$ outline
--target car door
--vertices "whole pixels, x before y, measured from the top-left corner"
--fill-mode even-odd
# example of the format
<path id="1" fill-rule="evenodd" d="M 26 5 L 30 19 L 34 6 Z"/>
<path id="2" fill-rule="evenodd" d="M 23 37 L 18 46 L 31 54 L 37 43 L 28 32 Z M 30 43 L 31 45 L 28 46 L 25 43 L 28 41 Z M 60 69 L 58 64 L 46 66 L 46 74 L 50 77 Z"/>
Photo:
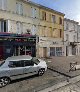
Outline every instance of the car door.
<path id="1" fill-rule="evenodd" d="M 26 60 L 24 61 L 24 65 L 25 69 L 24 67 L 24 73 L 28 75 L 26 76 L 32 75 L 37 73 L 37 65 L 33 62 L 31 61 L 33 60 Z"/>
<path id="2" fill-rule="evenodd" d="M 10 77 L 13 79 L 17 79 L 23 77 L 24 66 L 24 62 L 20 61 L 10 61 L 9 64 Z"/>

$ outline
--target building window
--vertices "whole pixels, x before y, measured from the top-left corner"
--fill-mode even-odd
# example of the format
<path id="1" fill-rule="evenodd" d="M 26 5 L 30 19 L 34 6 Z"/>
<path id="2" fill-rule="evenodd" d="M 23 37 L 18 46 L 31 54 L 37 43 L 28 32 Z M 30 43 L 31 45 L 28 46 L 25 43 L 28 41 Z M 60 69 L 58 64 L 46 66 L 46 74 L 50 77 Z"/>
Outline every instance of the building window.
<path id="1" fill-rule="evenodd" d="M 46 20 L 46 12 L 42 11 L 42 20 Z"/>
<path id="2" fill-rule="evenodd" d="M 50 47 L 50 56 L 55 56 L 55 47 Z"/>
<path id="3" fill-rule="evenodd" d="M 67 22 L 66 23 L 66 30 L 70 29 L 69 28 L 69 26 Z"/>
<path id="4" fill-rule="evenodd" d="M 69 35 L 67 33 L 66 35 L 66 41 L 70 40 L 69 39 Z"/>
<path id="5" fill-rule="evenodd" d="M 23 32 L 23 24 L 20 22 L 18 22 L 16 23 L 17 27 L 17 32 L 18 34 L 22 34 Z"/>
<path id="6" fill-rule="evenodd" d="M 62 38 L 62 29 L 60 29 L 60 38 Z"/>
<path id="7" fill-rule="evenodd" d="M 4 20 L 0 20 L 0 32 L 8 32 L 8 21 Z"/>
<path id="8" fill-rule="evenodd" d="M 55 15 L 52 15 L 52 22 L 55 23 L 56 22 L 56 18 Z"/>
<path id="9" fill-rule="evenodd" d="M 59 24 L 62 24 L 62 19 L 63 18 L 59 17 Z"/>
<path id="10" fill-rule="evenodd" d="M 53 15 L 49 14 L 49 20 L 51 23 L 51 16 Z"/>
<path id="11" fill-rule="evenodd" d="M 32 17 L 35 18 L 36 18 L 36 8 L 33 7 L 32 10 Z"/>
<path id="12" fill-rule="evenodd" d="M 32 35 L 36 35 L 36 25 L 33 25 L 32 28 Z"/>
<path id="13" fill-rule="evenodd" d="M 56 47 L 56 56 L 62 56 L 62 47 Z"/>
<path id="14" fill-rule="evenodd" d="M 0 0 L 0 9 L 5 10 L 7 9 L 7 0 Z"/>
<path id="15" fill-rule="evenodd" d="M 23 15 L 23 7 L 22 3 L 18 2 L 16 4 L 16 13 L 22 15 Z"/>
<path id="16" fill-rule="evenodd" d="M 50 47 L 50 56 L 62 56 L 62 47 Z"/>

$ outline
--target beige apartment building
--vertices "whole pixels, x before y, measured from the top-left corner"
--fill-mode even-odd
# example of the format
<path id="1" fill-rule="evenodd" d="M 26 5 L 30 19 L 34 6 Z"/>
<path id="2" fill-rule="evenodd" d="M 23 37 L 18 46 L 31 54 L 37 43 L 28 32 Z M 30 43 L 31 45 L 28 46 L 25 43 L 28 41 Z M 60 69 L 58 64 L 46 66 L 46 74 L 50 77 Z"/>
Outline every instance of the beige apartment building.
<path id="1" fill-rule="evenodd" d="M 9 33 L 24 34 L 28 34 L 36 36 L 36 56 L 39 57 L 43 57 L 58 56 L 62 56 L 64 53 L 63 39 L 64 37 L 64 24 L 63 22 L 64 18 L 64 14 L 60 12 L 54 10 L 44 6 L 37 4 L 34 3 L 26 0 L 0 0 L 0 33 Z"/>

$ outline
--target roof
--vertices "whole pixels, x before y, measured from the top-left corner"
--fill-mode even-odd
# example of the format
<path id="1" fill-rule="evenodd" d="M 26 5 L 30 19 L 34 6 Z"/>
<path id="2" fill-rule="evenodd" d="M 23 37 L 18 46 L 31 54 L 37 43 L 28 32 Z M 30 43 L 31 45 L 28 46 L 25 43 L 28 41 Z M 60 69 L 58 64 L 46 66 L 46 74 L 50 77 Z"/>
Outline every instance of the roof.
<path id="1" fill-rule="evenodd" d="M 64 18 L 64 21 L 67 21 L 78 24 L 80 23 L 76 21 L 70 19 Z"/>
<path id="2" fill-rule="evenodd" d="M 31 56 L 27 55 L 21 55 L 19 56 L 15 56 L 9 57 L 5 60 L 10 61 L 15 61 L 18 60 L 16 61 L 21 60 L 31 60 L 33 58 Z"/>
<path id="3" fill-rule="evenodd" d="M 39 7 L 40 9 L 44 9 L 49 11 L 54 12 L 63 16 L 65 16 L 65 14 L 55 10 L 48 7 L 44 6 L 40 4 L 38 4 L 28 0 L 21 0 L 29 4 Z"/>

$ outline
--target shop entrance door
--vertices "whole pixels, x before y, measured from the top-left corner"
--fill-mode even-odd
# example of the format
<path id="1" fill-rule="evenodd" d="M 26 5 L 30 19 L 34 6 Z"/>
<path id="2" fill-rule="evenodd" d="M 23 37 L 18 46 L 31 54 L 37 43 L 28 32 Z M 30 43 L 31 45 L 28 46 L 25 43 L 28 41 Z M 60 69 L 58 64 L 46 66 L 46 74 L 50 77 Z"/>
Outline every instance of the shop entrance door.
<path id="1" fill-rule="evenodd" d="M 47 53 L 47 47 L 43 47 L 43 57 L 46 57 Z"/>

